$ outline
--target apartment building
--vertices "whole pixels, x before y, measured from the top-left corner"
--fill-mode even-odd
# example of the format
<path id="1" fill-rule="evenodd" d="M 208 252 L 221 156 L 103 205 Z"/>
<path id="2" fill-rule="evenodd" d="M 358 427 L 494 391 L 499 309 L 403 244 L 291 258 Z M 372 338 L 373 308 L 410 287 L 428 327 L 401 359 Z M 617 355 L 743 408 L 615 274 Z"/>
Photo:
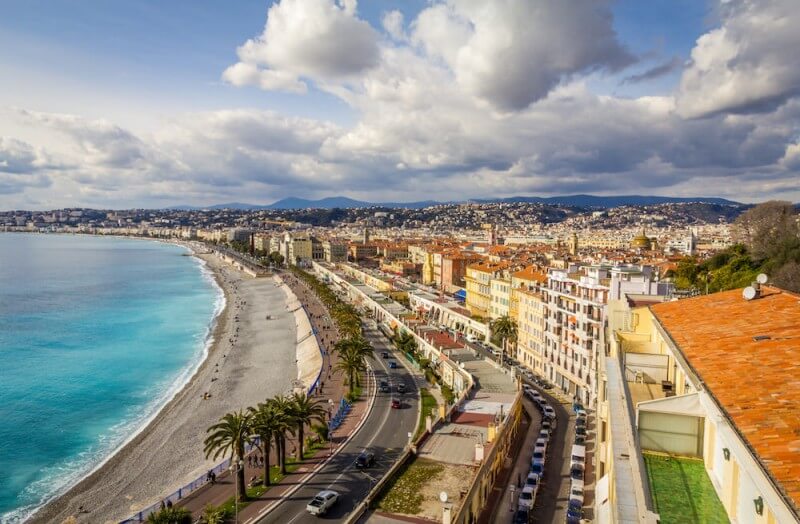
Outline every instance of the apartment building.
<path id="1" fill-rule="evenodd" d="M 514 318 L 517 323 L 518 337 L 515 357 L 522 365 L 526 366 L 541 376 L 545 375 L 544 365 L 545 315 L 547 305 L 544 294 L 541 289 L 532 289 L 520 288 L 511 290 L 516 297 L 517 304 Z"/>
<path id="2" fill-rule="evenodd" d="M 490 295 L 489 318 L 494 319 L 509 315 L 511 296 L 511 277 L 500 276 L 499 278 L 494 278 L 490 279 Z"/>
<path id="3" fill-rule="evenodd" d="M 621 484 L 631 477 L 620 469 L 633 466 L 634 491 L 645 491 L 638 506 L 646 505 L 648 493 L 655 501 L 665 496 L 663 485 L 647 483 L 653 456 L 692 457 L 703 464 L 706 475 L 705 483 L 713 486 L 724 514 L 718 520 L 763 524 L 800 522 L 800 418 L 800 386 L 796 354 L 800 337 L 800 296 L 771 286 L 761 286 L 751 301 L 744 298 L 741 289 L 635 308 L 615 322 L 606 378 L 610 418 L 598 431 L 600 468 L 610 493 L 620 497 Z M 612 518 L 626 511 L 628 504 L 611 496 L 597 504 L 597 518 Z M 618 446 L 618 440 L 637 443 L 636 458 L 621 466 L 608 446 Z M 627 398 L 615 408 L 614 401 L 617 397 Z M 628 435 L 614 433 L 620 428 L 627 428 Z M 662 514 L 662 522 L 676 517 Z"/>
<path id="4" fill-rule="evenodd" d="M 466 287 L 465 279 L 467 265 L 478 261 L 480 257 L 473 254 L 462 254 L 458 251 L 445 253 L 442 255 L 440 288 L 447 293 L 454 293 Z"/>
<path id="5" fill-rule="evenodd" d="M 323 254 L 323 259 L 329 263 L 342 262 L 347 261 L 348 251 L 348 247 L 347 243 L 334 240 L 326 240 L 322 242 Z"/>
<path id="6" fill-rule="evenodd" d="M 599 352 L 604 351 L 606 327 L 606 305 L 610 299 L 617 299 L 626 295 L 646 294 L 651 295 L 669 295 L 672 286 L 658 280 L 653 268 L 649 266 L 582 266 L 571 264 L 565 269 L 551 269 L 548 274 L 548 283 L 544 292 L 547 303 L 545 338 L 545 376 L 564 391 L 588 406 L 594 405 L 597 395 L 597 365 Z"/>
<path id="7" fill-rule="evenodd" d="M 488 262 L 475 263 L 468 266 L 465 280 L 467 288 L 466 307 L 473 315 L 477 315 L 483 317 L 489 317 L 491 308 L 491 280 L 502 276 L 507 273 L 510 267 L 510 263 L 505 261 L 497 262 Z"/>

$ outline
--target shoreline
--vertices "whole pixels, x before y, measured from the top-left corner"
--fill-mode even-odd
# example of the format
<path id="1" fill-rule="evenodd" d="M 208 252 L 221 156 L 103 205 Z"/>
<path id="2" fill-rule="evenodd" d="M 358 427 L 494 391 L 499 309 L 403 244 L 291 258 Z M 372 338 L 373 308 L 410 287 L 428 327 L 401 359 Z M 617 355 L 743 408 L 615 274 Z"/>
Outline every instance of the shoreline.
<path id="1" fill-rule="evenodd" d="M 239 351 L 254 353 L 253 348 L 234 349 L 235 339 L 239 336 L 238 315 L 244 308 L 240 303 L 239 288 L 243 282 L 255 283 L 256 279 L 241 274 L 212 255 L 198 253 L 191 242 L 143 238 L 147 240 L 181 246 L 194 258 L 206 276 L 210 276 L 216 288 L 222 292 L 223 304 L 216 309 L 206 335 L 202 357 L 194 367 L 183 385 L 175 390 L 133 434 L 77 482 L 49 499 L 23 521 L 26 522 L 59 522 L 69 516 L 76 516 L 79 522 L 117 522 L 134 514 L 191 481 L 208 468 L 209 460 L 195 460 L 196 467 L 183 464 L 184 473 L 175 472 L 172 482 L 161 482 L 161 488 L 140 490 L 150 493 L 140 493 L 136 496 L 120 494 L 119 504 L 115 505 L 108 501 L 100 504 L 101 508 L 82 514 L 77 512 L 77 507 L 98 508 L 98 496 L 112 495 L 114 490 L 107 488 L 109 484 L 125 484 L 129 487 L 149 488 L 153 485 L 152 478 L 153 472 L 130 472 L 130 464 L 138 464 L 131 456 L 149 455 L 149 451 L 167 455 L 162 448 L 169 447 L 169 442 L 152 444 L 153 434 L 166 433 L 167 437 L 176 437 L 179 431 L 170 428 L 195 415 L 185 405 L 198 404 L 197 399 L 202 397 L 201 389 L 213 390 L 216 377 L 208 379 L 225 366 L 228 353 L 220 354 L 228 346 L 228 352 Z M 230 404 L 237 401 L 230 396 L 223 392 L 215 391 L 210 400 L 200 400 L 200 403 L 226 404 L 224 411 L 212 410 L 218 413 L 244 407 L 247 403 L 240 405 Z M 290 341 L 292 347 L 291 360 L 294 366 L 295 354 L 295 337 L 293 332 Z M 219 416 L 206 417 L 206 427 L 218 420 Z M 204 429 L 199 435 L 201 443 L 205 435 Z M 277 304 L 283 309 L 284 299 Z M 264 401 L 262 396 L 252 401 Z M 263 283 L 273 279 L 259 279 Z M 150 460 L 151 469 L 157 469 Z M 193 429 L 195 435 L 200 428 Z"/>

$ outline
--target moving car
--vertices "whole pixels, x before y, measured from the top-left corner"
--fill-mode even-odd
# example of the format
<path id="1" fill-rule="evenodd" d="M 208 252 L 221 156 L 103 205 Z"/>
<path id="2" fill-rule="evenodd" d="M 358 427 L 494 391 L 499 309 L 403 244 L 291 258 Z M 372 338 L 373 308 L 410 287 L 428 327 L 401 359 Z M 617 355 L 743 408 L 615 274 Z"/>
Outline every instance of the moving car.
<path id="1" fill-rule="evenodd" d="M 336 503 L 340 496 L 338 492 L 331 490 L 322 490 L 307 504 L 306 509 L 310 514 L 318 516 L 326 514 Z"/>
<path id="2" fill-rule="evenodd" d="M 389 392 L 390 390 L 390 388 L 388 383 L 389 382 L 381 380 L 379 384 L 379 390 L 382 392 Z"/>
<path id="3" fill-rule="evenodd" d="M 393 360 L 390 360 L 389 363 L 389 368 L 392 369 L 396 369 L 397 367 L 397 362 Z"/>
<path id="4" fill-rule="evenodd" d="M 372 467 L 375 463 L 375 457 L 374 453 L 366 451 L 362 451 L 357 458 L 355 464 L 356 468 L 367 468 Z"/>
<path id="5" fill-rule="evenodd" d="M 396 398 L 392 398 L 391 403 L 391 408 L 396 409 L 397 409 L 401 408 L 401 404 L 400 400 Z"/>
<path id="6" fill-rule="evenodd" d="M 389 353 L 387 351 L 383 351 L 381 354 L 381 357 L 385 359 L 388 359 L 389 357 Z"/>
<path id="7" fill-rule="evenodd" d="M 398 393 L 403 394 L 406 392 L 406 386 L 404 383 L 400 383 L 397 385 L 397 389 Z"/>
<path id="8" fill-rule="evenodd" d="M 521 508 L 529 509 L 533 506 L 535 498 L 535 488 L 531 486 L 526 486 L 522 490 L 519 496 L 518 507 Z"/>

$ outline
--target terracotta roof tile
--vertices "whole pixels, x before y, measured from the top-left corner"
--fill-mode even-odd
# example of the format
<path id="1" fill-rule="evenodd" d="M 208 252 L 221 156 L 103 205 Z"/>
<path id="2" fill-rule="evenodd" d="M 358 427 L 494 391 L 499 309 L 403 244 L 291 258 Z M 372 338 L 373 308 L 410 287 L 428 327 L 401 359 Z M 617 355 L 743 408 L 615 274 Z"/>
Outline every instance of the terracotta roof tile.
<path id="1" fill-rule="evenodd" d="M 649 308 L 672 338 L 688 361 L 767 467 L 773 477 L 793 500 L 796 507 L 800 506 L 800 364 L 800 296 L 764 285 L 760 298 L 748 301 L 743 298 L 741 289 L 655 305 Z M 753 339 L 761 336 L 770 337 L 762 340 Z"/>

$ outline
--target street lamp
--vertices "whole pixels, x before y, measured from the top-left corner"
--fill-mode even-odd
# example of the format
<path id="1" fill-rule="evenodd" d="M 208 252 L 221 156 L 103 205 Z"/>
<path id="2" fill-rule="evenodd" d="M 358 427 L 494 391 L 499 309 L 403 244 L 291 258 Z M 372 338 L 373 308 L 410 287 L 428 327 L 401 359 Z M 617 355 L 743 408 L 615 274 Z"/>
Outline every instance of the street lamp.
<path id="1" fill-rule="evenodd" d="M 234 503 L 235 517 L 235 524 L 238 524 L 238 473 L 244 466 L 244 462 L 241 458 L 235 457 L 234 458 L 229 466 L 229 470 L 234 477 L 235 491 L 235 499 Z"/>

